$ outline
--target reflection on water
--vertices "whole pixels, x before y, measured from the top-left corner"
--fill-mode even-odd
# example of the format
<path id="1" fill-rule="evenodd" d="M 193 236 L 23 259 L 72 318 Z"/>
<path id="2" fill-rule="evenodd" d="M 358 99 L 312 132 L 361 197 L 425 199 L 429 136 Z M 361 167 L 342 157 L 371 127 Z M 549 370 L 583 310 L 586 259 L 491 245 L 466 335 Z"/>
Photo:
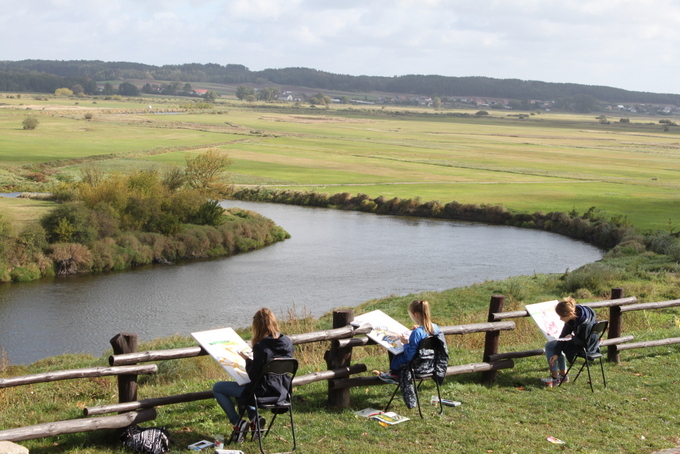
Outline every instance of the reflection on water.
<path id="1" fill-rule="evenodd" d="M 438 220 L 374 215 L 365 213 L 269 204 L 228 201 L 223 206 L 240 206 L 262 213 L 287 230 L 293 238 L 261 250 L 233 257 L 167 266 L 157 265 L 131 271 L 92 276 L 70 276 L 23 284 L 0 285 L 0 345 L 6 349 L 12 363 L 19 364 L 67 352 L 103 353 L 109 346 L 108 340 L 120 332 L 136 332 L 143 341 L 174 334 L 188 335 L 192 332 L 226 326 L 249 326 L 253 312 L 265 305 L 279 315 L 295 304 L 299 313 L 304 308 L 317 317 L 336 307 L 357 305 L 369 299 L 431 290 L 436 291 L 516 275 L 563 272 L 600 259 L 602 253 L 595 247 L 550 233 L 514 228 Z"/>

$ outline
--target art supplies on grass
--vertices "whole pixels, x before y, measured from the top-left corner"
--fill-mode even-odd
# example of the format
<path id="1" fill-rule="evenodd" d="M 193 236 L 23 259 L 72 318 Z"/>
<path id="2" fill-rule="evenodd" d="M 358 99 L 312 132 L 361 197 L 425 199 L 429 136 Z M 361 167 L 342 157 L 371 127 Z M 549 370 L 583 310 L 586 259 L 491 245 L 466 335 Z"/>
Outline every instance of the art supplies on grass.
<path id="1" fill-rule="evenodd" d="M 410 420 L 410 419 L 404 416 L 399 415 L 394 412 L 385 412 L 375 415 L 369 417 L 369 419 L 376 420 L 380 423 L 384 425 L 393 425 L 401 423 Z"/>
<path id="2" fill-rule="evenodd" d="M 231 328 L 223 328 L 212 330 L 192 333 L 192 335 L 199 343 L 225 370 L 240 386 L 251 382 L 245 369 L 245 360 L 240 356 L 239 352 L 244 352 L 247 356 L 252 356 L 252 350 L 248 344 Z"/>
<path id="3" fill-rule="evenodd" d="M 442 398 L 441 401 L 442 405 L 447 406 L 454 407 L 462 405 L 462 403 L 461 402 L 445 399 Z M 430 401 L 432 405 L 435 405 L 439 403 L 439 398 L 436 396 L 432 395 L 431 397 L 431 401 Z"/>
<path id="4" fill-rule="evenodd" d="M 368 408 L 354 412 L 355 416 L 368 418 L 375 415 L 383 413 L 383 411 L 381 410 L 376 409 L 372 408 Z"/>

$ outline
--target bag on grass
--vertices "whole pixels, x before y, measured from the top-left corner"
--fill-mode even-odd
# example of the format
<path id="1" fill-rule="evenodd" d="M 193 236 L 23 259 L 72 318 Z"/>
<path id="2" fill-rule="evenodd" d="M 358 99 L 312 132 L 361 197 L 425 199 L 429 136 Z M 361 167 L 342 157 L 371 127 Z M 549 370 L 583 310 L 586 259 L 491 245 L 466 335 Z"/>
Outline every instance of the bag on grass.
<path id="1" fill-rule="evenodd" d="M 169 432 L 164 428 L 153 427 L 141 428 L 134 424 L 127 427 L 120 438 L 124 446 L 129 448 L 138 453 L 147 454 L 163 454 L 169 451 Z"/>

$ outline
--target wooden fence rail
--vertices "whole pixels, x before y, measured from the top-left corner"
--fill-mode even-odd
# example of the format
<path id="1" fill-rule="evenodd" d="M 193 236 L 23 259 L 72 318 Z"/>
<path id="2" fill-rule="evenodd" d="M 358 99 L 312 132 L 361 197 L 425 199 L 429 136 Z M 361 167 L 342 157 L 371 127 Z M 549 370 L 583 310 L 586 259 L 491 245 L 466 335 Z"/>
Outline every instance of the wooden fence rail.
<path id="1" fill-rule="evenodd" d="M 81 378 L 111 376 L 129 374 L 155 374 L 157 371 L 157 365 L 154 364 L 150 365 L 113 367 L 98 367 L 56 371 L 6 378 L 0 378 L 0 388 L 5 388 L 9 387 L 62 380 Z"/>

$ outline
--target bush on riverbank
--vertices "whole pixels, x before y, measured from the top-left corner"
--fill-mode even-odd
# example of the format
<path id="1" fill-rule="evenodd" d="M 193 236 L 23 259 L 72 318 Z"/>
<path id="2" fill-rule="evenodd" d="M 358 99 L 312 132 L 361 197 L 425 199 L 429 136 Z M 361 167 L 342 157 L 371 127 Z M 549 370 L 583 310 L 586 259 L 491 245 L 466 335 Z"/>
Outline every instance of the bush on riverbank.
<path id="1" fill-rule="evenodd" d="M 14 233 L 9 223 L 0 219 L 0 282 L 24 282 L 58 274 L 69 274 L 118 270 L 155 263 L 167 263 L 181 260 L 225 256 L 248 251 L 288 238 L 288 234 L 270 220 L 250 211 L 235 208 L 228 210 L 221 208 L 216 199 L 227 186 L 215 181 L 214 169 L 223 159 L 207 153 L 199 168 L 195 169 L 191 179 L 178 180 L 176 171 L 164 177 L 155 171 L 140 171 L 127 176 L 117 175 L 105 178 L 94 170 L 89 171 L 80 183 L 62 186 L 55 196 L 61 203 L 41 218 L 40 225 L 32 224 L 18 234 Z M 201 170 L 209 175 L 203 179 Z"/>
<path id="2" fill-rule="evenodd" d="M 296 191 L 257 187 L 244 187 L 233 192 L 230 197 L 240 200 L 279 203 L 309 206 L 326 207 L 402 216 L 416 216 L 478 222 L 538 229 L 556 233 L 584 241 L 606 249 L 611 249 L 629 238 L 637 238 L 635 230 L 625 217 L 618 216 L 608 217 L 593 206 L 583 214 L 556 212 L 514 213 L 502 206 L 494 205 L 461 204 L 455 201 L 447 203 L 432 201 L 422 202 L 419 197 L 406 199 L 379 197 L 374 198 L 360 193 L 354 196 L 346 192 L 332 195 L 310 191 Z M 668 234 L 667 242 L 677 245 L 677 238 Z M 666 246 L 676 252 L 680 257 L 680 246 Z"/>

